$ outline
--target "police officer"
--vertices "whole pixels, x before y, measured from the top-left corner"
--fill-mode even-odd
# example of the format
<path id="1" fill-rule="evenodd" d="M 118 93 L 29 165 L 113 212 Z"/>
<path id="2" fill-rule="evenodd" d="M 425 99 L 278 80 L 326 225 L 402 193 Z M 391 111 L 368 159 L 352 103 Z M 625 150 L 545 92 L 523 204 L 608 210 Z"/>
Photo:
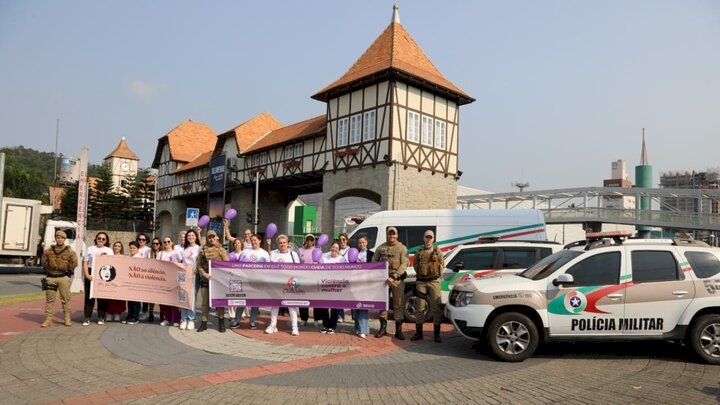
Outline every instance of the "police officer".
<path id="1" fill-rule="evenodd" d="M 221 244 L 220 239 L 215 231 L 211 230 L 207 232 L 206 243 L 202 248 L 198 256 L 198 262 L 197 269 L 199 277 L 201 300 L 201 323 L 196 332 L 201 332 L 207 330 L 207 325 L 209 314 L 210 305 L 209 290 L 209 282 L 210 278 L 209 269 L 209 260 L 215 260 L 228 261 L 229 259 L 227 252 Z M 224 333 L 226 330 L 224 317 L 225 313 L 225 307 L 216 308 L 216 314 L 218 318 L 218 331 Z"/>
<path id="2" fill-rule="evenodd" d="M 389 276 L 385 282 L 390 288 L 392 295 L 392 303 L 396 327 L 395 338 L 401 340 L 405 339 L 402 329 L 403 315 L 404 282 L 405 274 L 408 263 L 408 256 L 407 249 L 402 243 L 398 241 L 398 230 L 394 227 L 388 227 L 387 232 L 387 241 L 378 247 L 372 258 L 372 262 L 388 262 L 388 268 Z M 387 311 L 380 311 L 380 328 L 374 337 L 378 338 L 387 335 Z"/>
<path id="3" fill-rule="evenodd" d="M 59 229 L 55 234 L 55 238 L 56 244 L 47 249 L 43 254 L 41 260 L 41 264 L 46 273 L 46 281 L 44 286 L 46 291 L 46 303 L 45 310 L 46 318 L 40 327 L 50 327 L 53 323 L 52 316 L 53 308 L 58 292 L 59 292 L 64 313 L 64 326 L 72 327 L 70 301 L 71 297 L 70 293 L 71 277 L 77 265 L 77 255 L 70 247 L 65 245 L 65 241 L 67 237 L 66 233 Z"/>
<path id="4" fill-rule="evenodd" d="M 434 244 L 434 232 L 431 230 L 426 230 L 424 234 L 424 244 L 422 248 L 415 253 L 413 266 L 416 273 L 416 287 L 418 294 L 426 296 L 429 303 L 429 309 L 425 314 L 425 299 L 418 300 L 418 315 L 416 319 L 416 333 L 411 338 L 412 341 L 423 339 L 423 324 L 430 314 L 432 314 L 434 330 L 434 342 L 441 343 L 440 330 L 442 318 L 441 307 L 441 294 L 440 279 L 444 266 L 444 258 L 440 251 Z"/>

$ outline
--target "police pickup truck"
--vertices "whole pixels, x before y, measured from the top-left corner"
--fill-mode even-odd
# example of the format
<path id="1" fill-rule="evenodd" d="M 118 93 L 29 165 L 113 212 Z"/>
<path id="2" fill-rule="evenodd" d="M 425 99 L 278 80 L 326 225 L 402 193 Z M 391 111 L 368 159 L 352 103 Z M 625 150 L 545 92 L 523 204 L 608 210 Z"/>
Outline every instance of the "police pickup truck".
<path id="1" fill-rule="evenodd" d="M 720 364 L 720 250 L 698 241 L 673 239 L 625 239 L 627 234 L 616 232 L 611 235 L 601 234 L 589 235 L 590 239 L 569 245 L 563 250 L 545 258 L 521 273 L 501 275 L 491 278 L 471 279 L 454 285 L 445 311 L 454 326 L 464 337 L 486 342 L 494 356 L 503 361 L 521 361 L 532 355 L 541 341 L 572 340 L 625 340 L 654 339 L 684 341 L 707 363 Z"/>

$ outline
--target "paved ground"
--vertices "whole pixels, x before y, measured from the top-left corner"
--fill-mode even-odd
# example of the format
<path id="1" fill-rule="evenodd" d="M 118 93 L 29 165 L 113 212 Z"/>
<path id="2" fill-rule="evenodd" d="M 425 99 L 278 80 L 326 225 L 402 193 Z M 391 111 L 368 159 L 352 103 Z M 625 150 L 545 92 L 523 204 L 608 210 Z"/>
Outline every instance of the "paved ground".
<path id="1" fill-rule="evenodd" d="M 41 283 L 40 280 L 45 276 L 41 274 L 22 274 L 24 273 L 6 274 L 0 273 L 0 296 L 24 294 L 42 292 L 40 287 Z"/>
<path id="2" fill-rule="evenodd" d="M 146 324 L 124 325 L 116 323 L 66 328 L 59 324 L 44 330 L 37 326 L 43 317 L 41 301 L 0 307 L 0 404 L 35 403 L 109 403 L 120 402 L 146 404 L 197 403 L 301 404 L 370 403 L 376 404 L 494 403 L 598 403 L 623 404 L 668 403 L 714 403 L 720 401 L 720 367 L 699 363 L 681 347 L 667 343 L 587 344 L 556 344 L 544 346 L 536 356 L 522 363 L 501 363 L 473 350 L 468 341 L 458 336 L 445 324 L 442 344 L 432 343 L 429 331 L 421 343 L 401 342 L 388 338 L 363 340 L 351 334 L 349 323 L 340 324 L 344 332 L 329 336 L 321 334 L 312 326 L 302 328 L 300 337 L 290 336 L 284 320 L 279 334 L 266 335 L 260 330 L 237 329 L 221 334 L 214 330 L 199 333 Z M 74 297 L 73 308 L 81 308 L 81 297 Z M 81 311 L 75 311 L 74 320 L 82 320 Z"/>

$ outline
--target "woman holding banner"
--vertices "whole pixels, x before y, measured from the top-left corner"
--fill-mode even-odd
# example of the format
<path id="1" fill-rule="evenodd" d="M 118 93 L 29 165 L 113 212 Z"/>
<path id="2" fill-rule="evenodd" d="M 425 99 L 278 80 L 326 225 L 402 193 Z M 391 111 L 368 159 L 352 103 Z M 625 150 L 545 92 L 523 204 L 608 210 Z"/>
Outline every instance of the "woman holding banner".
<path id="1" fill-rule="evenodd" d="M 157 255 L 156 259 L 163 261 L 175 263 L 182 263 L 182 257 L 174 248 L 172 239 L 168 236 L 164 236 L 162 241 L 163 247 L 161 251 Z M 171 324 L 175 327 L 179 327 L 180 323 L 180 313 L 179 308 L 172 306 L 160 304 L 161 318 L 165 319 L 161 323 L 162 326 L 168 326 Z"/>
<path id="2" fill-rule="evenodd" d="M 121 322 L 121 315 L 126 309 L 126 301 L 121 300 L 107 299 L 107 311 L 105 319 L 106 322 L 112 322 L 110 321 Z M 124 247 L 121 241 L 117 241 L 112 245 L 113 255 L 124 255 Z"/>
<path id="3" fill-rule="evenodd" d="M 349 242 L 349 238 L 347 233 L 340 233 L 338 240 L 340 244 L 340 249 L 339 253 L 349 261 L 348 254 L 350 249 Z M 344 309 L 338 309 L 338 322 L 344 322 L 345 314 Z"/>
<path id="4" fill-rule="evenodd" d="M 287 236 L 283 234 L 277 236 L 276 240 L 278 245 L 278 249 L 274 250 L 270 253 L 270 262 L 295 263 L 299 263 L 300 261 L 297 253 L 289 249 L 289 240 Z M 279 311 L 279 307 L 271 307 L 271 324 L 266 328 L 265 333 L 270 334 L 278 332 L 277 323 L 277 319 Z M 297 316 L 297 307 L 289 307 L 288 309 L 291 320 L 291 335 L 295 336 L 299 335 Z"/>
<path id="5" fill-rule="evenodd" d="M 359 337 L 365 339 L 369 333 L 369 314 L 368 310 L 353 310 L 356 333 Z M 363 235 L 357 239 L 358 256 L 357 261 L 359 263 L 365 263 L 372 259 L 374 252 L 368 249 L 368 240 L 367 236 Z"/>
<path id="6" fill-rule="evenodd" d="M 262 240 L 260 236 L 254 233 L 250 238 L 251 248 L 243 250 L 239 259 L 240 262 L 270 262 L 270 257 L 268 252 L 261 248 L 260 245 Z M 253 330 L 257 329 L 256 320 L 259 314 L 259 307 L 250 307 L 249 329 Z M 238 307 L 236 311 L 234 322 L 231 324 L 231 328 L 239 328 L 241 319 L 245 308 L 243 307 Z M 237 242 L 238 238 L 234 241 Z"/>
<path id="7" fill-rule="evenodd" d="M 315 318 L 321 318 L 323 323 L 323 328 L 321 329 L 321 333 L 334 334 L 337 326 L 339 309 L 315 308 Z M 330 247 L 330 251 L 322 256 L 321 263 L 325 264 L 332 263 L 347 263 L 347 259 L 340 254 L 340 244 L 338 241 L 334 241 Z"/>
<path id="8" fill-rule="evenodd" d="M 92 278 L 92 268 L 93 260 L 96 255 L 113 255 L 112 249 L 108 247 L 109 242 L 109 235 L 105 232 L 97 232 L 95 239 L 95 245 L 89 247 L 86 252 L 83 258 L 84 292 L 85 296 L 84 315 L 84 319 L 83 326 L 88 326 L 95 306 L 95 299 L 90 297 L 90 290 Z M 107 300 L 98 298 L 97 301 L 98 325 L 103 325 L 106 312 Z"/>
<path id="9" fill-rule="evenodd" d="M 200 247 L 198 244 L 198 235 L 195 230 L 191 229 L 185 233 L 185 238 L 182 244 L 183 248 L 182 257 L 183 255 L 183 263 L 188 263 L 193 265 L 193 271 L 197 276 L 197 259 L 200 251 Z M 180 330 L 195 330 L 195 316 L 196 318 L 195 308 L 189 309 L 181 308 L 181 317 Z M 195 292 L 195 297 L 197 297 L 199 288 L 199 281 L 196 275 Z"/>
<path id="10" fill-rule="evenodd" d="M 313 234 L 306 234 L 304 244 L 302 248 L 298 249 L 298 253 L 299 257 L 301 263 L 314 263 L 312 256 L 312 254 L 315 248 L 315 239 Z M 300 326 L 306 325 L 309 319 L 309 307 L 299 307 L 300 320 Z"/>
<path id="11" fill-rule="evenodd" d="M 139 320 L 141 305 L 141 303 L 137 301 L 128 301 L 127 306 L 127 316 L 126 323 L 132 325 L 137 324 Z M 135 258 L 144 258 L 143 254 L 139 252 L 139 244 L 135 241 L 129 241 L 129 252 L 130 257 Z"/>

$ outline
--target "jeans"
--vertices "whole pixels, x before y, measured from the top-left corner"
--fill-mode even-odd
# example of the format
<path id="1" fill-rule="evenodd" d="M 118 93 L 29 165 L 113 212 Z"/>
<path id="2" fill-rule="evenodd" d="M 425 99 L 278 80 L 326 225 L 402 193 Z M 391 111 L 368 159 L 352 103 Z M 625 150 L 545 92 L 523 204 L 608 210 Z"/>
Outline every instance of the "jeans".
<path id="1" fill-rule="evenodd" d="M 95 299 L 90 297 L 90 289 L 91 281 L 86 278 L 83 278 L 84 284 L 84 294 L 85 298 L 84 309 L 84 317 L 87 321 L 92 317 L 92 313 L 95 306 Z M 106 314 L 107 300 L 98 298 L 97 301 L 97 306 L 98 320 L 104 320 Z"/>
<path id="2" fill-rule="evenodd" d="M 322 319 L 323 327 L 327 329 L 336 329 L 337 325 L 338 315 L 338 309 L 332 309 L 328 310 L 327 308 L 316 308 L 314 313 L 316 321 L 318 318 Z"/>
<path id="3" fill-rule="evenodd" d="M 255 323 L 256 320 L 260 312 L 259 307 L 251 307 L 250 310 L 250 314 L 249 323 L 251 324 Z M 238 307 L 236 308 L 235 319 L 234 317 L 235 322 L 239 323 L 241 322 L 243 313 L 245 309 L 245 307 Z"/>
<path id="4" fill-rule="evenodd" d="M 181 308 L 180 310 L 181 316 L 181 320 L 192 321 L 194 322 L 196 318 L 196 313 L 194 305 L 193 304 L 193 308 L 189 309 Z M 195 300 L 197 300 L 199 288 L 199 284 L 196 280 L 194 295 L 195 293 Z"/>
<path id="5" fill-rule="evenodd" d="M 352 310 L 354 319 L 355 327 L 356 332 L 367 335 L 369 335 L 369 310 Z"/>
<path id="6" fill-rule="evenodd" d="M 141 307 L 141 303 L 136 301 L 128 301 L 128 312 L 127 319 L 136 321 L 140 318 L 139 317 Z"/>

